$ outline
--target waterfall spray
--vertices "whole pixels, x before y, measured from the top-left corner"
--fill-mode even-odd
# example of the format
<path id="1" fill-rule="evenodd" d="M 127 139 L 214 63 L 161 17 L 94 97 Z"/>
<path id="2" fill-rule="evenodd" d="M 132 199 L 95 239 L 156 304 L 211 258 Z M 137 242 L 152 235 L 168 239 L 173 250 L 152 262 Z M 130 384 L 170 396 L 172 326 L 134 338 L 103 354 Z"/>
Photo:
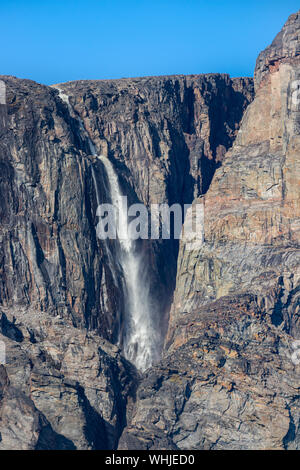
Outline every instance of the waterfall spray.
<path id="1" fill-rule="evenodd" d="M 122 227 L 122 236 L 118 236 L 119 250 L 117 250 L 118 260 L 123 272 L 125 293 L 124 294 L 125 302 L 123 316 L 124 326 L 122 336 L 118 339 L 126 358 L 135 364 L 137 368 L 143 371 L 152 365 L 152 363 L 159 359 L 160 349 L 160 336 L 153 323 L 153 309 L 149 287 L 149 279 L 147 279 L 147 267 L 144 262 L 142 254 L 138 251 L 137 242 L 136 240 L 131 239 L 128 228 L 128 216 L 124 209 L 122 202 L 122 193 L 117 175 L 113 166 L 109 159 L 103 156 L 97 155 L 96 149 L 85 128 L 82 120 L 76 115 L 69 102 L 69 97 L 58 88 L 61 99 L 67 104 L 70 114 L 78 120 L 79 125 L 82 135 L 88 142 L 91 154 L 99 159 L 104 166 L 109 184 L 109 192 L 108 196 L 115 210 L 118 220 L 117 226 Z M 92 167 L 92 176 L 96 194 L 97 204 L 100 204 L 99 191 L 95 173 Z M 123 231 L 126 235 L 124 238 Z"/>
<path id="2" fill-rule="evenodd" d="M 144 370 L 149 367 L 159 356 L 159 336 L 153 325 L 153 314 L 151 306 L 151 300 L 147 278 L 144 274 L 146 269 L 142 256 L 137 250 L 137 242 L 131 239 L 129 231 L 127 213 L 123 212 L 122 194 L 116 173 L 110 161 L 105 156 L 98 157 L 102 162 L 106 170 L 110 186 L 111 199 L 119 220 L 119 224 L 126 236 L 119 239 L 120 247 L 120 259 L 119 261 L 123 271 L 126 288 L 125 321 L 125 328 L 124 337 L 122 340 L 124 353 L 125 357 L 135 364 L 139 369 Z"/>

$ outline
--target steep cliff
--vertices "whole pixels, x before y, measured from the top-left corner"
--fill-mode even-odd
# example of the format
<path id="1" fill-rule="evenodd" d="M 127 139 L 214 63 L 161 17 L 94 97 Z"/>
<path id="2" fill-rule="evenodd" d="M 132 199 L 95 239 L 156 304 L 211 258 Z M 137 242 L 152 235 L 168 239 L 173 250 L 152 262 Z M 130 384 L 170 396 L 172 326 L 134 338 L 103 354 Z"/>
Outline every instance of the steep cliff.
<path id="1" fill-rule="evenodd" d="M 9 312 L 0 311 L 0 339 L 6 343 L 6 363 L 0 367 L 0 449 L 115 449 L 120 435 L 126 422 L 126 411 L 135 395 L 135 390 L 138 378 L 135 368 L 123 358 L 118 348 L 94 333 L 79 328 L 75 328 L 59 317 L 50 317 L 47 313 L 15 307 L 14 311 L 15 317 Z"/>
<path id="2" fill-rule="evenodd" d="M 106 198 L 102 166 L 92 158 L 87 142 L 81 138 L 78 121 L 71 116 L 66 105 L 59 97 L 57 90 L 26 80 L 20 80 L 10 77 L 0 77 L 6 84 L 7 106 L 3 106 L 4 118 L 1 127 L 1 255 L 1 275 L 0 300 L 3 305 L 29 305 L 70 318 L 75 324 L 98 329 L 105 337 L 115 340 L 122 303 L 122 289 L 115 275 L 118 269 L 117 264 L 110 266 L 95 235 L 96 191 L 91 173 L 92 165 L 99 181 L 102 200 Z M 109 157 L 114 163 L 122 181 L 127 180 L 125 191 L 131 200 L 163 202 L 191 202 L 193 190 L 190 172 L 190 158 L 196 166 L 195 180 L 212 177 L 218 155 L 231 144 L 243 112 L 251 98 L 253 86 L 250 79 L 230 80 L 227 75 L 194 78 L 159 78 L 101 82 L 78 82 L 60 86 L 67 91 L 83 119 L 100 154 L 109 148 Z M 176 267 L 176 249 L 171 242 L 149 248 L 156 280 L 153 289 L 163 291 L 170 287 L 165 303 L 170 300 Z M 189 133 L 195 145 L 204 149 L 197 159 L 187 147 L 185 131 Z M 201 171 L 202 160 L 211 161 L 211 172 Z M 185 83 L 190 81 L 197 84 L 188 88 Z M 222 123 L 221 129 L 216 124 L 219 119 Z M 139 97 L 138 86 L 142 91 Z"/>
<path id="3" fill-rule="evenodd" d="M 291 16 L 275 40 L 258 58 L 255 73 L 255 99 L 246 111 L 236 141 L 215 173 L 207 193 L 193 202 L 203 208 L 204 220 L 194 237 L 194 244 L 182 242 L 180 247 L 176 287 L 171 313 L 164 357 L 160 364 L 148 371 L 138 391 L 136 408 L 130 425 L 125 431 L 120 442 L 120 448 L 157 448 L 172 447 L 182 449 L 239 449 L 300 448 L 299 363 L 291 358 L 295 339 L 299 339 L 300 242 L 300 196 L 299 185 L 300 163 L 300 101 L 299 97 L 300 61 L 300 12 Z"/>
<path id="4" fill-rule="evenodd" d="M 57 89 L 6 76 L 0 77 L 6 86 L 6 105 L 1 104 L 0 139 L 0 192 L 1 196 L 0 225 L 0 342 L 6 346 L 6 365 L 0 370 L 0 448 L 115 448 L 120 434 L 126 423 L 126 409 L 131 409 L 138 377 L 137 371 L 121 355 L 121 351 L 110 342 L 116 343 L 122 330 L 124 300 L 123 275 L 112 243 L 108 254 L 105 244 L 98 240 L 95 233 L 97 199 L 107 203 L 107 182 L 103 164 L 92 155 L 87 138 L 80 130 L 80 116 L 98 152 L 108 156 L 118 173 L 121 185 L 131 201 L 186 203 L 207 190 L 214 172 L 235 137 L 243 112 L 254 95 L 252 79 L 230 79 L 226 74 L 188 77 L 164 77 L 111 81 L 75 82 L 59 86 L 69 97 L 76 114 L 72 114 Z M 150 274 L 149 282 L 152 295 L 158 302 L 162 320 L 158 328 L 165 327 L 175 281 L 178 245 L 171 241 L 145 241 L 142 246 Z"/>
<path id="5" fill-rule="evenodd" d="M 59 85 L 70 97 L 70 102 L 82 119 L 99 153 L 108 157 L 114 164 L 120 176 L 134 191 L 138 199 L 145 204 L 164 202 L 189 203 L 197 196 L 206 192 L 216 167 L 235 138 L 243 112 L 253 97 L 253 80 L 248 78 L 232 78 L 225 74 L 206 75 L 150 77 L 132 79 L 89 81 L 77 81 Z"/>
<path id="6" fill-rule="evenodd" d="M 148 207 L 152 204 L 169 203 L 190 204 L 194 197 L 206 192 L 216 168 L 220 165 L 226 150 L 231 146 L 236 134 L 244 111 L 253 97 L 253 80 L 248 78 L 232 78 L 225 74 L 208 75 L 152 77 L 116 80 L 70 82 L 59 86 L 70 98 L 70 102 L 82 120 L 99 154 L 108 157 L 117 171 L 124 194 L 128 195 L 129 203 L 142 202 Z M 149 271 L 149 280 L 152 299 L 159 299 L 159 305 L 153 307 L 160 310 L 159 315 L 162 321 L 159 327 L 164 331 L 175 285 L 178 248 L 178 240 L 159 240 L 144 241 L 142 248 Z"/>
<path id="7" fill-rule="evenodd" d="M 29 81 L 6 77 L 1 77 L 6 85 L 6 114 L 1 130 L 1 226 L 0 263 L 1 275 L 0 300 L 2 305 L 10 306 L 23 305 L 32 306 L 43 311 L 68 317 L 75 324 L 96 327 L 101 324 L 101 332 L 107 335 L 109 316 L 103 314 L 103 292 L 100 288 L 105 274 L 101 254 L 97 247 L 94 227 L 96 203 L 91 175 L 91 161 L 88 157 L 86 143 L 80 141 L 77 121 L 71 118 L 66 106 L 52 89 Z"/>

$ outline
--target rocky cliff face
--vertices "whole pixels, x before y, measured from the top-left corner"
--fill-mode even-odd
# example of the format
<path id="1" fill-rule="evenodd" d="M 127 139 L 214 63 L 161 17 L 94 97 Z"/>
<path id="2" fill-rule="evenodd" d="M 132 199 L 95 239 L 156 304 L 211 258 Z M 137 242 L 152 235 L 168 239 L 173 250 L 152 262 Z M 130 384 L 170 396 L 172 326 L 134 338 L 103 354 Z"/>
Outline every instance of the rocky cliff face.
<path id="1" fill-rule="evenodd" d="M 97 242 L 95 234 L 96 191 L 91 173 L 92 165 L 99 181 L 101 197 L 105 198 L 102 166 L 91 157 L 87 142 L 82 139 L 77 120 L 71 116 L 65 103 L 59 98 L 57 90 L 28 81 L 2 76 L 7 88 L 7 106 L 3 107 L 3 120 L 1 128 L 1 242 L 1 275 L 0 300 L 3 305 L 28 305 L 70 318 L 75 325 L 98 328 L 101 334 L 110 339 L 115 339 L 122 302 L 121 286 L 114 279 L 118 266 L 109 266 L 102 247 Z M 217 75 L 194 78 L 160 78 L 102 82 L 76 82 L 61 87 L 68 93 L 100 153 L 107 154 L 116 166 L 130 199 L 148 202 L 191 202 L 193 191 L 203 191 L 199 178 L 211 178 L 219 156 L 231 144 L 243 112 L 251 98 L 253 86 L 250 79 L 230 80 L 228 76 Z M 176 264 L 176 247 L 167 245 L 150 248 L 158 285 L 168 286 L 174 283 Z M 203 150 L 197 159 L 186 143 L 187 135 Z M 155 249 L 168 260 L 168 267 L 155 256 Z M 190 173 L 190 159 L 197 169 L 193 180 Z M 210 161 L 211 170 L 203 172 L 203 161 Z M 216 126 L 219 119 L 223 127 Z"/>
<path id="2" fill-rule="evenodd" d="M 253 97 L 253 80 L 246 78 L 230 79 L 229 75 L 216 74 L 210 75 L 163 77 L 152 77 L 104 81 L 81 81 L 58 85 L 70 98 L 70 103 L 82 120 L 98 152 L 110 159 L 118 173 L 124 193 L 128 195 L 130 203 L 142 202 L 149 208 L 151 204 L 172 203 L 187 204 L 192 202 L 194 197 L 206 192 L 215 170 L 220 164 L 227 149 L 231 146 L 236 134 L 244 111 Z M 178 240 L 145 241 L 142 248 L 145 254 L 145 263 L 149 266 L 150 287 L 153 298 L 159 299 L 160 316 L 163 320 L 160 328 L 165 329 L 166 322 L 175 285 L 178 245 Z M 99 187 L 100 195 L 104 189 Z"/>
<path id="3" fill-rule="evenodd" d="M 1 105 L 0 173 L 1 213 L 0 260 L 1 345 L 6 347 L 6 366 L 1 368 L 0 394 L 0 448 L 42 448 L 115 448 L 126 421 L 126 409 L 131 409 L 139 374 L 121 355 L 119 349 L 110 342 L 116 342 L 121 328 L 124 297 L 122 274 L 111 245 L 111 257 L 95 234 L 97 197 L 107 203 L 105 172 L 101 163 L 91 155 L 87 139 L 81 131 L 77 116 L 72 114 L 56 89 L 25 80 L 1 76 L 6 86 L 6 105 Z M 253 97 L 253 83 L 251 79 L 230 79 L 226 74 L 188 77 L 164 77 L 113 81 L 77 82 L 59 86 L 69 95 L 75 111 L 81 118 L 99 153 L 107 155 L 117 169 L 121 184 L 130 201 L 181 203 L 191 202 L 194 196 L 205 192 L 216 169 L 235 136 L 244 110 Z M 166 320 L 175 282 L 178 245 L 171 241 L 146 242 L 143 247 L 150 267 L 152 295 L 159 299 L 162 318 Z"/>
<path id="4" fill-rule="evenodd" d="M 204 221 L 200 228 L 201 237 L 195 237 L 196 244 L 181 243 L 179 255 L 176 288 L 170 319 L 164 357 L 160 364 L 148 371 L 138 391 L 136 409 L 130 425 L 122 435 L 120 448 L 157 448 L 172 447 L 182 449 L 241 449 L 300 448 L 299 386 L 300 366 L 291 360 L 294 339 L 299 339 L 300 242 L 300 196 L 299 185 L 300 163 L 300 103 L 299 96 L 300 60 L 300 13 L 291 16 L 275 40 L 258 58 L 255 73 L 255 99 L 245 113 L 239 133 L 232 149 L 226 154 L 221 167 L 217 169 L 207 193 L 194 201 L 194 205 L 201 205 L 204 212 Z"/>
<path id="5" fill-rule="evenodd" d="M 132 79 L 70 82 L 58 86 L 70 96 L 70 102 L 82 119 L 99 153 L 108 157 L 116 167 L 124 185 L 128 184 L 135 193 L 137 198 L 145 204 L 165 202 L 172 203 L 189 203 L 197 196 L 206 192 L 215 169 L 232 143 L 237 131 L 244 111 L 253 97 L 253 80 L 248 78 L 231 79 L 227 74 L 151 77 Z"/>
<path id="6" fill-rule="evenodd" d="M 0 366 L 0 449 L 115 449 L 126 421 L 126 411 L 135 395 L 135 390 L 138 379 L 136 369 L 122 357 L 118 348 L 94 333 L 74 327 L 59 317 L 50 317 L 44 312 L 14 308 L 15 318 L 8 311 L 0 313 L 0 337 L 6 347 L 6 364 Z"/>
<path id="7" fill-rule="evenodd" d="M 77 121 L 71 118 L 66 106 L 52 89 L 26 80 L 2 77 L 6 85 L 6 96 L 7 102 L 5 118 L 1 128 L 1 242 L 0 246 L 1 272 L 0 301 L 5 306 L 27 305 L 54 314 L 59 313 L 77 325 L 94 326 L 101 324 L 104 335 L 110 318 L 101 314 L 99 293 L 104 276 L 103 262 L 95 238 L 93 207 L 96 207 L 91 180 L 91 162 L 88 158 L 86 143 L 80 141 Z"/>
<path id="8" fill-rule="evenodd" d="M 226 75 L 162 77 L 107 81 L 81 81 L 58 85 L 68 95 L 75 114 L 71 113 L 57 89 L 10 77 L 0 77 L 6 84 L 6 105 L 0 105 L 0 199 L 0 339 L 6 350 L 6 365 L 0 367 L 0 449 L 94 449 L 98 448 L 207 449 L 300 448 L 299 365 L 292 361 L 293 341 L 299 338 L 299 206 L 300 98 L 298 90 L 300 77 L 299 13 L 291 16 L 282 31 L 258 58 L 255 74 L 255 99 L 247 109 L 237 136 L 240 120 L 253 95 L 252 79 L 231 79 Z M 81 131 L 77 116 L 81 119 L 98 152 L 108 157 L 119 175 L 120 183 L 130 202 L 182 204 L 192 202 L 203 209 L 204 218 L 192 244 L 182 241 L 179 251 L 175 294 L 169 318 L 169 308 L 175 282 L 178 247 L 172 240 L 146 241 L 141 245 L 149 270 L 151 295 L 159 300 L 162 329 L 169 319 L 163 359 L 142 376 L 122 355 L 115 343 L 122 328 L 124 297 L 122 274 L 111 243 L 110 256 L 95 232 L 97 199 L 107 203 L 107 183 L 103 166 L 91 153 L 86 136 Z"/>

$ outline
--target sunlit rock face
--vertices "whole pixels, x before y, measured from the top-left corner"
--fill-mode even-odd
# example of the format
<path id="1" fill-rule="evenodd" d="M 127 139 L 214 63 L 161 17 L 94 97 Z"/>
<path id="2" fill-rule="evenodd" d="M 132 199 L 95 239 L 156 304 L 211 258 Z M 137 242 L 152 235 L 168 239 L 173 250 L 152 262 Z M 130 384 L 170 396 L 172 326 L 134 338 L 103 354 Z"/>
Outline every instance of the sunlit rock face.
<path id="1" fill-rule="evenodd" d="M 204 244 L 200 251 L 184 253 L 185 245 L 181 247 L 178 275 L 178 286 L 174 306 L 175 316 L 177 300 L 184 303 L 178 308 L 188 312 L 200 305 L 227 295 L 245 292 L 252 292 L 258 295 L 270 314 L 276 302 L 280 302 L 286 331 L 294 334 L 298 333 L 297 315 L 285 312 L 284 305 L 288 309 L 296 308 L 295 302 L 291 302 L 291 296 L 296 295 L 299 278 L 300 200 L 299 182 L 300 162 L 299 158 L 300 140 L 300 102 L 297 87 L 300 83 L 300 56 L 291 57 L 278 38 L 298 37 L 300 19 L 297 13 L 291 17 L 273 43 L 259 56 L 255 73 L 257 78 L 255 99 L 244 115 L 241 127 L 233 147 L 227 154 L 222 166 L 216 172 L 208 193 L 198 201 L 204 205 Z M 279 56 L 284 49 L 286 56 L 274 67 L 269 64 L 269 73 L 262 76 L 262 57 L 265 64 L 272 62 L 270 58 Z M 292 51 L 297 47 L 292 39 Z M 181 291 L 184 284 L 186 292 Z"/>
<path id="2" fill-rule="evenodd" d="M 272 44 L 259 55 L 255 72 L 255 99 L 247 109 L 234 145 L 226 154 L 221 167 L 217 169 L 207 193 L 193 202 L 204 206 L 203 243 L 193 248 L 185 243 L 180 245 L 176 286 L 163 359 L 156 367 L 149 370 L 139 389 L 135 413 L 120 442 L 120 448 L 161 448 L 173 446 L 182 449 L 300 449 L 299 408 L 300 365 L 295 353 L 300 335 L 299 313 L 300 267 L 300 188 L 299 184 L 300 170 L 300 12 L 291 16 Z"/>

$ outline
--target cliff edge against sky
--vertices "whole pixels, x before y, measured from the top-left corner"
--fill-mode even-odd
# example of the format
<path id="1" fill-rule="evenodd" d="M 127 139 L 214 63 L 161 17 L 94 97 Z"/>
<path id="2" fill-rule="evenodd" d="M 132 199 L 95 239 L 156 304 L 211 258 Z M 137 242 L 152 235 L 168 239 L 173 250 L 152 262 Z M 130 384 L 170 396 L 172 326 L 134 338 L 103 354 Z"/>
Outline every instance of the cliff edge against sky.
<path id="1" fill-rule="evenodd" d="M 299 365 L 292 360 L 294 341 L 299 338 L 300 143 L 300 15 L 292 14 L 271 45 L 258 56 L 254 79 L 230 77 L 224 74 L 159 77 L 117 80 L 69 82 L 58 86 L 67 94 L 78 119 L 73 116 L 56 88 L 1 75 L 6 87 L 6 105 L 1 105 L 0 128 L 0 339 L 6 346 L 6 364 L 0 366 L 0 449 L 232 449 L 300 449 Z M 99 153 L 110 159 L 118 175 L 121 187 L 131 202 L 181 204 L 201 205 L 204 211 L 203 238 L 200 245 L 191 249 L 186 243 L 169 240 L 144 240 L 140 248 L 149 269 L 149 289 L 159 313 L 158 327 L 166 336 L 161 361 L 142 374 L 125 358 L 116 344 L 123 330 L 125 296 L 123 276 L 112 246 L 111 256 L 95 234 L 97 199 L 106 200 L 106 182 L 102 164 L 92 155 L 87 140 L 81 135 L 79 118 Z"/>

